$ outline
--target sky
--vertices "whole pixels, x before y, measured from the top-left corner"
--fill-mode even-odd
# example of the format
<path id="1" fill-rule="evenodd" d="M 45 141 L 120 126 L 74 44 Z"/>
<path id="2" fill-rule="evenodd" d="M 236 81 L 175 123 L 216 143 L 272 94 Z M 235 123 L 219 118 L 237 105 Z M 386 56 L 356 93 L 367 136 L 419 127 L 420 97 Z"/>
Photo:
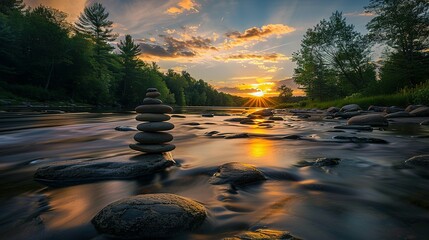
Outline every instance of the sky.
<path id="1" fill-rule="evenodd" d="M 277 87 L 285 85 L 294 89 L 294 95 L 304 94 L 293 81 L 295 63 L 291 61 L 292 54 L 299 50 L 301 40 L 307 29 L 312 27 L 323 19 L 328 19 L 335 10 L 341 11 L 349 23 L 354 25 L 359 32 L 366 33 L 365 25 L 372 18 L 363 12 L 364 6 L 368 5 L 369 0 L 97 0 L 23 0 L 27 5 L 34 7 L 41 4 L 53 7 L 67 13 L 69 21 L 74 22 L 85 7 L 99 1 L 110 14 L 110 20 L 114 22 L 114 32 L 119 34 L 118 42 L 127 34 L 131 35 L 140 46 L 142 52 L 140 59 L 149 62 L 156 61 L 163 72 L 172 69 L 179 72 L 183 70 L 188 72 L 196 79 L 202 79 L 221 91 L 247 97 L 262 92 L 267 96 L 278 96 Z"/>

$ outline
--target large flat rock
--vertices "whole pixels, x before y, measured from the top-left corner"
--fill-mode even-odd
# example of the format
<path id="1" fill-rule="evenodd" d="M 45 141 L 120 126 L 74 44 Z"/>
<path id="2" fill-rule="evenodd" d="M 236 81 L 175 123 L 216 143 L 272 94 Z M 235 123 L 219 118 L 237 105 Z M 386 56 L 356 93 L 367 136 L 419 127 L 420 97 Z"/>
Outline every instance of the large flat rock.
<path id="1" fill-rule="evenodd" d="M 38 168 L 34 176 L 35 180 L 43 182 L 63 185 L 84 182 L 113 179 L 130 179 L 152 174 L 161 171 L 174 164 L 174 162 L 170 154 L 141 154 L 130 158 L 122 156 L 106 159 L 83 161 L 65 161 Z"/>
<path id="2" fill-rule="evenodd" d="M 205 207 L 196 201 L 187 198 L 172 194 L 164 193 L 152 194 L 140 195 L 123 199 L 110 204 L 104 208 L 92 219 L 92 223 L 99 232 L 107 235 L 124 239 L 153 239 L 173 237 L 183 233 L 189 232 L 199 227 L 204 221 L 207 215 Z"/>

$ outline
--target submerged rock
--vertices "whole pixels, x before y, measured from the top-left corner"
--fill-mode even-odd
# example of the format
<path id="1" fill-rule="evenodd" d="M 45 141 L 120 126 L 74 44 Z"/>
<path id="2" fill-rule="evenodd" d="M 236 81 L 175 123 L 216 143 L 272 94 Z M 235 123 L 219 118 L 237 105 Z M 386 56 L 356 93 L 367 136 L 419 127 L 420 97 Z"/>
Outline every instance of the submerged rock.
<path id="1" fill-rule="evenodd" d="M 214 117 L 214 114 L 210 113 L 206 113 L 201 115 L 203 117 Z"/>
<path id="2" fill-rule="evenodd" d="M 235 118 L 231 118 L 223 120 L 225 121 L 232 122 L 241 122 L 243 120 L 250 120 L 249 118 L 245 117 L 239 117 Z"/>
<path id="3" fill-rule="evenodd" d="M 171 114 L 171 118 L 186 118 L 186 116 L 182 115 L 173 114 L 172 116 Z"/>
<path id="4" fill-rule="evenodd" d="M 199 203 L 193 200 L 173 194 L 162 193 L 160 194 L 152 194 L 140 195 L 123 199 L 110 204 L 101 210 L 92 220 L 92 222 L 98 231 L 109 236 L 124 238 L 162 238 L 173 237 L 197 229 L 204 221 L 207 215 L 205 207 Z"/>
<path id="5" fill-rule="evenodd" d="M 340 158 L 317 158 L 315 162 L 314 161 L 314 166 L 320 167 L 325 166 L 331 166 L 338 165 L 341 160 Z"/>
<path id="6" fill-rule="evenodd" d="M 235 185 L 244 185 L 265 180 L 266 179 L 263 173 L 253 166 L 236 162 L 227 163 L 220 166 L 218 170 L 210 179 L 210 184 L 227 184 L 227 183 Z"/>
<path id="7" fill-rule="evenodd" d="M 420 155 L 412 157 L 405 161 L 405 164 L 409 166 L 416 167 L 423 167 L 429 169 L 429 155 Z"/>
<path id="8" fill-rule="evenodd" d="M 127 179 L 134 178 L 155 173 L 173 165 L 174 163 L 171 157 L 165 154 L 142 154 L 129 159 L 116 158 L 87 161 L 66 161 L 39 168 L 35 173 L 34 178 L 39 181 L 55 184 L 67 184 L 83 182 L 94 181 L 109 179 Z"/>
<path id="9" fill-rule="evenodd" d="M 420 125 L 423 125 L 421 126 L 425 125 L 429 125 L 429 120 L 425 120 L 425 121 L 420 122 Z"/>
<path id="10" fill-rule="evenodd" d="M 318 158 L 314 161 L 302 161 L 298 162 L 295 166 L 300 167 L 313 166 L 317 167 L 334 166 L 339 164 L 341 160 L 340 158 Z"/>
<path id="11" fill-rule="evenodd" d="M 346 125 L 344 126 L 334 126 L 334 129 L 346 129 L 351 130 L 368 131 L 373 131 L 372 127 L 368 125 L 369 126 L 361 125 Z"/>
<path id="12" fill-rule="evenodd" d="M 382 116 L 378 114 L 369 114 L 367 115 L 355 116 L 349 119 L 347 122 L 348 125 L 361 125 L 380 126 L 388 126 L 388 122 L 387 119 Z"/>
<path id="13" fill-rule="evenodd" d="M 346 119 L 356 116 L 360 115 L 361 113 L 357 111 L 352 111 L 348 112 L 338 112 L 334 114 L 334 117 L 339 118 Z"/>
<path id="14" fill-rule="evenodd" d="M 406 112 L 410 112 L 420 107 L 423 107 L 423 105 L 409 105 L 405 110 Z"/>
<path id="15" fill-rule="evenodd" d="M 381 144 L 386 144 L 388 143 L 386 140 L 374 138 L 365 138 L 359 137 L 339 136 L 335 136 L 332 138 L 340 140 L 344 140 L 344 142 L 360 143 L 364 143 Z"/>
<path id="16" fill-rule="evenodd" d="M 300 239 L 293 236 L 288 232 L 287 231 L 283 231 L 267 229 L 258 229 L 254 231 L 249 231 L 243 232 L 233 237 L 224 238 L 224 240 L 272 240 L 276 239 L 283 240 L 300 240 Z"/>
<path id="17" fill-rule="evenodd" d="M 129 126 L 119 126 L 115 127 L 115 130 L 118 131 L 137 131 L 137 129 L 133 127 Z"/>
<path id="18" fill-rule="evenodd" d="M 259 116 L 272 116 L 274 114 L 273 109 L 264 109 L 257 111 L 250 114 L 250 115 Z"/>
<path id="19" fill-rule="evenodd" d="M 272 116 L 268 118 L 270 120 L 277 121 L 281 121 L 285 120 L 281 117 L 277 116 Z"/>
<path id="20" fill-rule="evenodd" d="M 225 135 L 225 139 L 229 139 L 242 138 L 249 138 L 249 135 L 246 133 L 237 133 L 239 134 L 234 134 L 226 136 Z"/>
<path id="21" fill-rule="evenodd" d="M 410 117 L 413 116 L 409 114 L 411 113 L 404 111 L 399 111 L 397 112 L 396 112 L 385 115 L 385 118 L 395 118 L 406 117 Z"/>

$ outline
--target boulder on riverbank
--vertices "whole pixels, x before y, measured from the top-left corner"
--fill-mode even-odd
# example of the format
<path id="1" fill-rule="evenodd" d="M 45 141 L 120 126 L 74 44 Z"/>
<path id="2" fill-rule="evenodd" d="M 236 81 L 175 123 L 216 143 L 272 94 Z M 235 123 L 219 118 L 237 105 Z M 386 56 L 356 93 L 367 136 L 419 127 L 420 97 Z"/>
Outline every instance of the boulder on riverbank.
<path id="1" fill-rule="evenodd" d="M 190 232 L 198 228 L 204 221 L 207 215 L 205 207 L 201 204 L 193 200 L 173 194 L 162 193 L 160 194 L 152 194 L 140 195 L 123 199 L 110 204 L 104 208 L 91 220 L 98 232 L 114 237 L 126 239 L 155 238 L 167 238 Z"/>
<path id="2" fill-rule="evenodd" d="M 37 180 L 48 184 L 59 185 L 68 185 L 76 183 L 87 182 L 110 179 L 130 179 L 152 174 L 163 170 L 173 165 L 174 161 L 169 154 L 141 154 L 128 159 L 117 157 L 108 159 L 80 161 L 68 161 L 60 162 L 50 165 L 38 168 L 33 177 Z"/>
<path id="3" fill-rule="evenodd" d="M 359 105 L 355 104 L 350 104 L 343 106 L 340 110 L 340 112 L 353 112 L 357 111 L 362 110 Z"/>
<path id="4" fill-rule="evenodd" d="M 411 111 L 410 114 L 411 115 L 417 117 L 429 117 L 429 107 L 423 106 L 421 107 L 420 107 L 416 109 Z"/>
<path id="5" fill-rule="evenodd" d="M 244 185 L 248 184 L 262 181 L 266 179 L 263 173 L 253 166 L 246 164 L 235 162 L 230 162 L 232 163 L 227 163 L 220 166 L 218 170 L 210 179 L 210 184 L 227 184 L 227 183 L 235 185 Z"/>
<path id="6" fill-rule="evenodd" d="M 388 126 L 388 122 L 386 118 L 378 114 L 369 114 L 367 115 L 355 116 L 349 119 L 347 122 L 348 125 L 361 125 L 380 126 Z"/>

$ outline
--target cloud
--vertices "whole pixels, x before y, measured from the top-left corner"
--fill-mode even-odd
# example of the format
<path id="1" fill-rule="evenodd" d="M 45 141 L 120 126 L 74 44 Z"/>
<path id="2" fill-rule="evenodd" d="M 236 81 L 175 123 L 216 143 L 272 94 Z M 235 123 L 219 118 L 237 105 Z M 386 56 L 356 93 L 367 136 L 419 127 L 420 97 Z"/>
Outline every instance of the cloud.
<path id="1" fill-rule="evenodd" d="M 290 58 L 285 56 L 285 55 L 278 53 L 241 53 L 237 54 L 234 54 L 223 56 L 214 57 L 216 60 L 228 62 L 229 61 L 235 61 L 240 62 L 249 61 L 249 63 L 257 65 L 260 64 L 268 62 L 275 63 L 279 62 L 280 61 L 289 60 Z"/>
<path id="2" fill-rule="evenodd" d="M 62 1 L 54 0 L 24 0 L 24 3 L 29 6 L 33 8 L 38 6 L 40 5 L 49 6 L 51 7 L 67 13 L 68 15 L 68 20 L 73 22 L 77 20 L 78 17 L 83 10 L 85 6 L 86 2 L 86 0 L 60 0 Z"/>
<path id="3" fill-rule="evenodd" d="M 245 94 L 257 92 L 258 90 L 254 88 L 242 89 L 241 89 L 238 87 L 222 87 L 217 89 L 217 90 L 225 93 L 233 94 L 237 94 L 237 95 L 241 94 Z"/>
<path id="4" fill-rule="evenodd" d="M 236 31 L 228 32 L 225 35 L 226 39 L 225 44 L 228 48 L 229 47 L 244 45 L 247 43 L 257 41 L 264 41 L 268 38 L 274 36 L 279 37 L 288 33 L 294 32 L 296 29 L 292 27 L 282 24 L 269 24 L 261 27 L 262 28 L 254 27 L 247 29 L 243 32 Z"/>
<path id="5" fill-rule="evenodd" d="M 166 10 L 166 13 L 172 15 L 177 15 L 182 13 L 186 11 L 189 12 L 198 12 L 197 7 L 196 9 L 197 5 L 194 1 L 195 0 L 182 0 L 175 6 L 171 7 Z"/>
<path id="6" fill-rule="evenodd" d="M 206 38 L 199 36 L 193 36 L 187 39 L 181 39 L 166 35 L 158 35 L 163 41 L 162 45 L 154 43 L 153 38 L 151 42 L 147 41 L 140 43 L 140 48 L 142 52 L 142 59 L 165 58 L 177 58 L 181 57 L 190 58 L 197 56 L 199 56 L 201 52 L 212 50 L 217 50 L 212 44 L 211 38 Z"/>

